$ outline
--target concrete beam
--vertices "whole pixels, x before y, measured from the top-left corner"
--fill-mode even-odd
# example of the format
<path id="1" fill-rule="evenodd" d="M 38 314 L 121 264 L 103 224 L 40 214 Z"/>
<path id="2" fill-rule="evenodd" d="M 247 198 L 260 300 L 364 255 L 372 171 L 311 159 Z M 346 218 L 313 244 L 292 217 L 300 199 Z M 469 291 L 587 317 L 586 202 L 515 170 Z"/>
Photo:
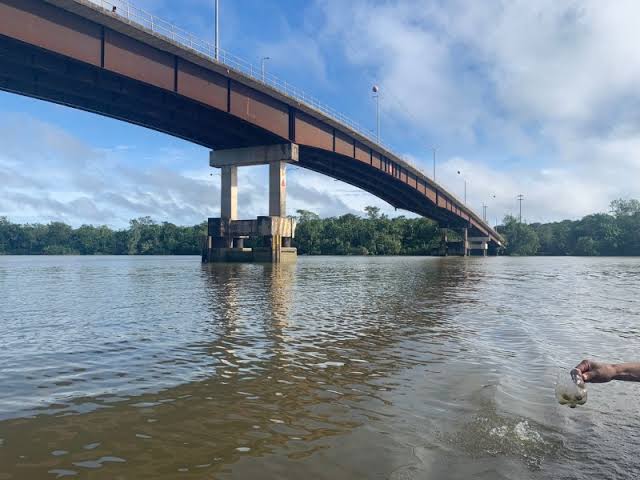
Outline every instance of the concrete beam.
<path id="1" fill-rule="evenodd" d="M 252 147 L 211 151 L 210 154 L 210 167 L 221 168 L 227 166 L 250 166 L 268 164 L 281 161 L 293 163 L 299 161 L 299 145 L 293 143 L 285 144 Z"/>

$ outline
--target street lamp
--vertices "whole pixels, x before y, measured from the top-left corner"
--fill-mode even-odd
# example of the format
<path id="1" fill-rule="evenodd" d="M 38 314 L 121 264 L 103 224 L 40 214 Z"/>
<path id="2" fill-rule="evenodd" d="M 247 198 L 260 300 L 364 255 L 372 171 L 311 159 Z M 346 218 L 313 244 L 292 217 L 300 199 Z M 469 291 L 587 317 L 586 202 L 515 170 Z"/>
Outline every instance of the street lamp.
<path id="1" fill-rule="evenodd" d="M 215 60 L 218 61 L 219 59 L 219 0 L 215 0 L 215 41 L 214 48 Z"/>
<path id="2" fill-rule="evenodd" d="M 464 202 L 466 206 L 467 200 L 467 182 L 466 178 L 462 175 L 461 171 L 458 170 L 457 173 L 463 177 L 464 181 Z"/>
<path id="3" fill-rule="evenodd" d="M 436 147 L 432 147 L 433 157 L 433 180 L 435 183 L 436 177 Z"/>
<path id="4" fill-rule="evenodd" d="M 486 223 L 487 221 L 487 211 L 488 205 L 487 205 L 483 203 L 482 208 L 483 206 L 483 219 Z M 495 200 L 496 196 L 495 194 L 491 194 L 491 198 Z"/>
<path id="5" fill-rule="evenodd" d="M 376 137 L 377 143 L 380 143 L 380 107 L 379 109 L 380 97 L 379 88 L 376 84 L 372 88 L 373 96 L 376 100 Z"/>
<path id="6" fill-rule="evenodd" d="M 266 61 L 271 60 L 271 58 L 267 56 L 268 57 L 263 57 L 261 61 L 261 68 L 262 78 L 262 82 L 265 83 L 265 65 Z"/>

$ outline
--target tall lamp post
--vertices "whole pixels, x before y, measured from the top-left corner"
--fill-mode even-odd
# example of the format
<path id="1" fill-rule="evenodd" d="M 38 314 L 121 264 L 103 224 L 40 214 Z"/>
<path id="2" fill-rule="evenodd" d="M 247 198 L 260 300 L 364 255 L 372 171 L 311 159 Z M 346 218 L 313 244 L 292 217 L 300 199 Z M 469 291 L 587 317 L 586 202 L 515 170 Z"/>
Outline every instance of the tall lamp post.
<path id="1" fill-rule="evenodd" d="M 267 56 L 268 57 L 263 57 L 261 61 L 261 68 L 262 82 L 265 83 L 265 77 L 266 79 L 265 72 L 265 67 L 266 61 L 271 60 L 271 58 Z"/>
<path id="2" fill-rule="evenodd" d="M 467 182 L 466 178 L 462 175 L 462 172 L 458 170 L 457 173 L 463 177 L 464 181 L 464 202 L 466 206 L 467 200 Z"/>
<path id="3" fill-rule="evenodd" d="M 377 143 L 380 143 L 380 107 L 379 109 L 380 101 L 380 88 L 375 84 L 372 88 L 373 96 L 376 100 L 376 137 Z"/>
<path id="4" fill-rule="evenodd" d="M 433 180 L 435 183 L 436 177 L 436 147 L 432 147 L 433 159 Z"/>
<path id="5" fill-rule="evenodd" d="M 215 0 L 215 45 L 214 43 L 215 53 L 214 51 L 216 61 L 219 61 L 219 0 Z"/>
<path id="6" fill-rule="evenodd" d="M 488 205 L 487 205 L 483 203 L 483 219 L 486 223 L 487 221 L 487 211 Z M 491 199 L 495 200 L 496 199 L 496 195 L 495 194 L 491 194 Z"/>

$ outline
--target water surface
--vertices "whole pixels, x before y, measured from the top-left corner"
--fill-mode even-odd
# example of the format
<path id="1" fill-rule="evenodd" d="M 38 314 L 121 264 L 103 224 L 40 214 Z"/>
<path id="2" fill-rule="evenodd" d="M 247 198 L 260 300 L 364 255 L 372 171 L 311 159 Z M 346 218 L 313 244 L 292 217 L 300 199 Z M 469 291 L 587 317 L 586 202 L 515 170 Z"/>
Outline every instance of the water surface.
<path id="1" fill-rule="evenodd" d="M 301 258 L 297 265 L 201 265 L 197 257 L 0 257 L 0 479 L 77 478 L 103 479 L 362 478 L 422 479 L 471 478 L 636 478 L 640 473 L 639 387 L 635 384 L 590 385 L 588 404 L 573 411 L 557 404 L 553 395 L 557 369 L 571 367 L 585 356 L 613 361 L 640 359 L 640 259 L 516 258 Z"/>

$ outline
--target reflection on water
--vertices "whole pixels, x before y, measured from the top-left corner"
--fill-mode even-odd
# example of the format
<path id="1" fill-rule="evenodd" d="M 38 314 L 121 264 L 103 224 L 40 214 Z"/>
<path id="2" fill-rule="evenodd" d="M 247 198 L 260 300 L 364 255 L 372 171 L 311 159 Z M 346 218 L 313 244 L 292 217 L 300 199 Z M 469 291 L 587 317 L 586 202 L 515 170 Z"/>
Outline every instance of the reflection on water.
<path id="1" fill-rule="evenodd" d="M 637 452 L 635 385 L 594 386 L 589 403 L 578 411 L 563 409 L 555 401 L 553 389 L 557 370 L 589 354 L 612 360 L 632 359 L 638 350 L 638 302 L 631 294 L 640 271 L 640 260 L 540 259 L 302 258 L 297 265 L 199 265 L 197 258 L 28 258 L 0 257 L 0 289 L 4 301 L 0 316 L 0 333 L 4 343 L 0 357 L 0 479 L 47 478 L 297 478 L 305 475 L 314 478 L 577 478 L 610 477 L 640 468 Z M 575 330 L 580 329 L 581 342 L 575 343 Z"/>

